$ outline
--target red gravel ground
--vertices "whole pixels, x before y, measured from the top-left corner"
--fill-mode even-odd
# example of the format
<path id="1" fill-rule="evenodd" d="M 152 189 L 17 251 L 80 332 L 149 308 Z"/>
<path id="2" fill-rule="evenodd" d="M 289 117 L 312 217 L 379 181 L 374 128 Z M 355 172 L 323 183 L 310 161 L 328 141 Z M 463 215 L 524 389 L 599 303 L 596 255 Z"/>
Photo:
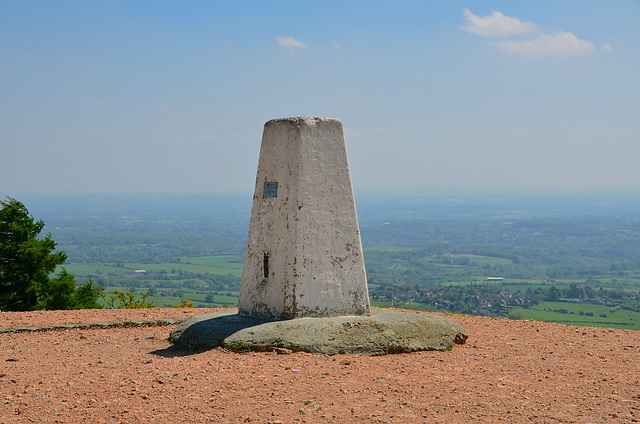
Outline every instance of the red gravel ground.
<path id="1" fill-rule="evenodd" d="M 236 353 L 219 350 L 191 353 L 172 350 L 167 338 L 174 325 L 68 329 L 0 333 L 0 423 L 150 423 L 303 423 L 487 423 L 504 422 L 561 423 L 640 422 L 640 331 L 575 327 L 543 322 L 509 320 L 470 316 L 446 315 L 466 327 L 470 337 L 465 345 L 456 345 L 450 352 L 426 352 L 370 357 L 351 355 L 329 356 L 300 353 Z M 58 324 L 150 320 L 180 318 L 199 313 L 212 313 L 214 309 L 156 309 L 148 310 L 119 310 L 0 313 L 0 330 Z"/>

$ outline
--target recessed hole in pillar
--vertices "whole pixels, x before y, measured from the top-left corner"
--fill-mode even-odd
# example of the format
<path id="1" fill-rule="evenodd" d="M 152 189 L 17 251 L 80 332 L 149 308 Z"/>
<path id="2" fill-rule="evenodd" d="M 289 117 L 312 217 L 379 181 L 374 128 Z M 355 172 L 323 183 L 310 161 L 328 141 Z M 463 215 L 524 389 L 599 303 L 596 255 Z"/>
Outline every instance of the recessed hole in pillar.
<path id="1" fill-rule="evenodd" d="M 263 267 L 264 277 L 266 280 L 269 276 L 269 252 L 264 252 L 263 261 Z"/>

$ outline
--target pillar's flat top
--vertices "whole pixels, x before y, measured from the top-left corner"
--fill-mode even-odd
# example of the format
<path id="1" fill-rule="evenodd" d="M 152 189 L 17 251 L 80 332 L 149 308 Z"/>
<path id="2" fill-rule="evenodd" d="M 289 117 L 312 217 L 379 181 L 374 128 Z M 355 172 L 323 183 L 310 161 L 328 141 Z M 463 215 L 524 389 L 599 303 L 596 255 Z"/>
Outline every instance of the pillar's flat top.
<path id="1" fill-rule="evenodd" d="M 335 118 L 321 117 L 286 117 L 284 118 L 280 118 L 269 120 L 265 125 L 271 124 L 272 123 L 276 123 L 289 122 L 295 125 L 298 125 L 303 123 L 308 124 L 313 124 L 322 121 L 333 121 L 341 123 L 339 119 Z"/>

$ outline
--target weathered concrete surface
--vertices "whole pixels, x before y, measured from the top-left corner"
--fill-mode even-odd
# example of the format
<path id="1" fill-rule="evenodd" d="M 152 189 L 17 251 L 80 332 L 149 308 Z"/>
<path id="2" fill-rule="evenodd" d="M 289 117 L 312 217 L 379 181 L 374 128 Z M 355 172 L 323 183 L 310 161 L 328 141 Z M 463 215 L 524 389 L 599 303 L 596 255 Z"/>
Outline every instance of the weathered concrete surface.
<path id="1" fill-rule="evenodd" d="M 365 268 L 343 128 L 341 120 L 329 118 L 296 117 L 271 120 L 264 127 L 240 290 L 239 309 L 242 314 L 265 318 L 288 319 L 302 317 L 322 317 L 352 315 L 369 315 L 370 308 Z"/>
<path id="2" fill-rule="evenodd" d="M 303 318 L 279 321 L 239 315 L 233 311 L 191 317 L 179 324 L 171 334 L 170 339 L 175 344 L 193 349 L 204 349 L 233 344 L 244 345 L 255 351 L 261 351 L 273 348 L 280 348 L 322 354 L 358 354 L 370 356 L 425 350 L 444 350 L 451 349 L 455 343 L 464 344 L 467 338 L 467 332 L 462 326 L 449 319 L 437 315 L 427 314 L 405 313 L 372 307 L 370 316 L 329 317 L 321 318 Z"/>

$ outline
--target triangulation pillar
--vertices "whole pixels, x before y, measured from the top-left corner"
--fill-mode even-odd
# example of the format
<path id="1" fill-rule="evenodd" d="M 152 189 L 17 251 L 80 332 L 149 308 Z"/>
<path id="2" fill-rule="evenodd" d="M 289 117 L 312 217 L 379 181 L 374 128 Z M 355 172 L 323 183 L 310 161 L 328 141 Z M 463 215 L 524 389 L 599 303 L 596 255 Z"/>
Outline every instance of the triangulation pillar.
<path id="1" fill-rule="evenodd" d="M 261 147 L 239 299 L 239 313 L 251 316 L 284 319 L 303 317 L 326 317 L 371 314 L 362 248 L 342 123 L 338 119 L 297 117 L 271 120 L 265 124 Z"/>

